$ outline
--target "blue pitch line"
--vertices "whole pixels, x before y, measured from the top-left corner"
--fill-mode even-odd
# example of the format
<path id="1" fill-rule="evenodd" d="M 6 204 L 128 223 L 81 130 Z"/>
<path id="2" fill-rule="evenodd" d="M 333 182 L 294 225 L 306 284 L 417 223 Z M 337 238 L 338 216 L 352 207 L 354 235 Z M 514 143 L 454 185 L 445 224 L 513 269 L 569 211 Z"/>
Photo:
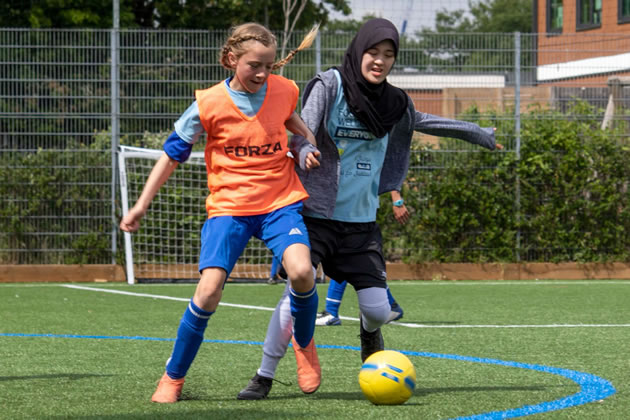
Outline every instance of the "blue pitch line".
<path id="1" fill-rule="evenodd" d="M 555 411 L 602 400 L 616 393 L 616 390 L 609 381 L 591 374 L 571 370 L 540 365 L 494 359 L 435 353 L 397 350 L 403 354 L 410 356 L 434 358 L 488 364 L 532 370 L 564 377 L 573 381 L 580 387 L 580 392 L 552 401 L 539 403 L 501 411 L 497 411 L 457 418 L 452 420 L 505 419 L 526 416 L 541 413 Z M 56 338 L 77 338 L 123 340 L 163 341 L 174 342 L 176 338 L 167 338 L 132 336 L 111 336 L 60 334 L 33 334 L 11 333 L 0 333 L 0 337 L 33 337 Z M 236 340 L 220 340 L 204 339 L 202 342 L 226 344 L 241 344 L 262 346 L 264 342 Z M 319 349 L 335 349 L 360 351 L 360 347 L 352 346 L 326 345 L 315 345 Z"/>
<path id="2" fill-rule="evenodd" d="M 573 381 L 581 387 L 579 392 L 556 400 L 532 405 L 527 405 L 517 408 L 456 418 L 456 420 L 499 419 L 512 418 L 559 410 L 602 400 L 616 393 L 616 390 L 610 382 L 592 374 L 565 369 L 546 366 L 494 359 L 434 353 L 405 351 L 400 351 L 401 353 L 412 356 L 426 357 L 488 364 L 532 370 L 564 377 Z"/>

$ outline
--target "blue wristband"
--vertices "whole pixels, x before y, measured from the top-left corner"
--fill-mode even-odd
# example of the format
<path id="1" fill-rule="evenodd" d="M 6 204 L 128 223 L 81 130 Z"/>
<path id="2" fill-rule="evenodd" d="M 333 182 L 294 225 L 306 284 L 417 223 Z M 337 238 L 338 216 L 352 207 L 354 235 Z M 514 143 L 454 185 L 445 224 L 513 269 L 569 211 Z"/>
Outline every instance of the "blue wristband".
<path id="1" fill-rule="evenodd" d="M 393 201 L 393 206 L 400 207 L 402 207 L 404 204 L 404 200 L 402 199 L 400 199 L 398 200 L 394 202 Z"/>

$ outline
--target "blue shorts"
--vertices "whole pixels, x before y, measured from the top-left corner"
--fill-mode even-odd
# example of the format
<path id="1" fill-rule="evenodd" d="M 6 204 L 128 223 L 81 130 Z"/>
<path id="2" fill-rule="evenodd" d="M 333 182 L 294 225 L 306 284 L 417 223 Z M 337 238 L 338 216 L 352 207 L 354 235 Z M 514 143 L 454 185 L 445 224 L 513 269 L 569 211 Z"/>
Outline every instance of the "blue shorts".
<path id="1" fill-rule="evenodd" d="M 201 234 L 201 247 L 199 265 L 199 271 L 212 267 L 224 269 L 229 276 L 236 262 L 243 252 L 249 240 L 253 236 L 263 241 L 277 260 L 281 261 L 284 252 L 288 246 L 298 243 L 306 245 L 310 248 L 308 233 L 301 214 L 302 208 L 302 202 L 298 202 L 266 214 L 250 216 L 219 216 L 208 219 L 204 224 Z"/>

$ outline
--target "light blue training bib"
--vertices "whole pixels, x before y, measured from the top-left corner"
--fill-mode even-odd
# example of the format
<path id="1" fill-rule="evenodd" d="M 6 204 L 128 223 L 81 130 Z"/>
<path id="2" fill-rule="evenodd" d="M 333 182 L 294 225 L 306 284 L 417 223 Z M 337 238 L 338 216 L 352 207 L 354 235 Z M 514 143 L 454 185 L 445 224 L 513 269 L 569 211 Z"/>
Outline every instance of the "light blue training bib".
<path id="1" fill-rule="evenodd" d="M 341 170 L 336 204 L 332 219 L 349 222 L 372 222 L 376 220 L 376 213 L 379 206 L 378 189 L 380 177 L 388 142 L 388 134 L 381 138 L 376 138 L 352 113 L 348 107 L 344 95 L 341 78 L 339 72 L 335 71 L 338 83 L 338 90 L 336 100 L 331 112 L 327 128 L 330 136 L 336 144 L 340 156 Z"/>

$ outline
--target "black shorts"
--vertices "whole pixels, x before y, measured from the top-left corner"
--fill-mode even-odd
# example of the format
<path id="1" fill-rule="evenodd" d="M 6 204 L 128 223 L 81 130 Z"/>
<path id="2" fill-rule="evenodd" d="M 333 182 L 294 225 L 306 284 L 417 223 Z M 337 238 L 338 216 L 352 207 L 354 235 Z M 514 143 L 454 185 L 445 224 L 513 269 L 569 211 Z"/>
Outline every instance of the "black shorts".
<path id="1" fill-rule="evenodd" d="M 311 244 L 311 255 L 312 263 L 316 267 L 321 263 L 325 274 L 338 281 L 346 281 L 358 290 L 370 287 L 386 288 L 386 267 L 382 249 L 382 236 L 379 227 L 376 222 L 364 223 L 354 223 L 308 217 L 304 217 Z"/>

